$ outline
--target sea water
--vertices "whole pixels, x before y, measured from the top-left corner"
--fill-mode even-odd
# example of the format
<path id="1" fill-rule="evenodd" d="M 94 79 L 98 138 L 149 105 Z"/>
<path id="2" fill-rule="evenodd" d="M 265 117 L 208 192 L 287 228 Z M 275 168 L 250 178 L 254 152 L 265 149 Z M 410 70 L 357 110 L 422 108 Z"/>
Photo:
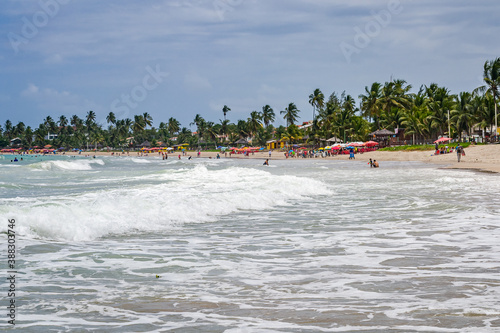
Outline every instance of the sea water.
<path id="1" fill-rule="evenodd" d="M 381 162 L 380 169 L 370 169 L 366 161 L 304 160 L 271 160 L 268 168 L 261 160 L 228 159 L 162 159 L 158 157 L 23 156 L 23 161 L 13 162 L 9 156 L 0 159 L 1 268 L 4 273 L 0 287 L 2 297 L 7 296 L 7 219 L 16 219 L 16 329 L 23 332 L 408 332 L 500 332 L 500 177 L 495 174 L 450 170 L 414 162 Z M 0 312 L 0 329 L 10 328 L 5 301 Z"/>

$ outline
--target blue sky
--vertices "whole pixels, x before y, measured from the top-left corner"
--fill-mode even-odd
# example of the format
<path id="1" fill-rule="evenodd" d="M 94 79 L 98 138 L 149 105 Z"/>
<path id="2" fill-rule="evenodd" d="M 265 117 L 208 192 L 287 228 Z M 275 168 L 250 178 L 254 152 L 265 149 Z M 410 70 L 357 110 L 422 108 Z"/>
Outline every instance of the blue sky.
<path id="1" fill-rule="evenodd" d="M 224 103 L 233 110 L 227 116 L 232 121 L 246 119 L 253 110 L 259 111 L 268 103 L 277 113 L 276 125 L 285 124 L 279 113 L 292 101 L 300 110 L 301 121 L 311 120 L 312 108 L 308 103 L 308 96 L 318 87 L 326 95 L 344 91 L 356 98 L 373 82 L 385 82 L 391 79 L 404 79 L 417 90 L 420 85 L 434 83 L 447 87 L 454 93 L 471 90 L 481 85 L 483 62 L 500 57 L 500 1 L 364 0 L 339 1 L 331 0 L 207 0 L 140 1 L 124 0 L 3 0 L 0 13 L 2 40 L 0 47 L 0 124 L 7 119 L 35 127 L 48 115 L 56 119 L 63 114 L 68 118 L 75 114 L 83 118 L 89 110 L 95 111 L 99 122 L 104 123 L 106 115 L 113 110 L 121 119 L 146 112 L 151 113 L 155 126 L 173 116 L 186 128 L 198 112 L 208 121 L 220 122 Z"/>

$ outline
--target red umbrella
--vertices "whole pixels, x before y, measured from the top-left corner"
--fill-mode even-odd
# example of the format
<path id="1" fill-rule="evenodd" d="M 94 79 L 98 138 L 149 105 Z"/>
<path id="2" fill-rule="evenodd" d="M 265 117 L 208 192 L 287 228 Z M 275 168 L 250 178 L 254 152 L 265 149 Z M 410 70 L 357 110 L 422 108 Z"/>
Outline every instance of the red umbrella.
<path id="1" fill-rule="evenodd" d="M 369 142 L 365 142 L 364 145 L 364 146 L 371 147 L 378 145 L 380 144 L 374 141 L 367 141 Z"/>
<path id="2" fill-rule="evenodd" d="M 434 141 L 434 143 L 446 142 L 452 140 L 451 138 L 442 137 L 442 138 L 437 139 L 439 140 Z"/>

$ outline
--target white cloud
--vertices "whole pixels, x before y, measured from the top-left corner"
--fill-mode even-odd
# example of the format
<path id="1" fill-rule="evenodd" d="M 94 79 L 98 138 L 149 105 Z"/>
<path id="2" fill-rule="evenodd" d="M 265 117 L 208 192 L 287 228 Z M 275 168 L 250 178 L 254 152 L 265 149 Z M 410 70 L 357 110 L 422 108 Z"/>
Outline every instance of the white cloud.
<path id="1" fill-rule="evenodd" d="M 108 106 L 111 101 L 130 89 L 143 74 L 145 66 L 159 63 L 176 78 L 163 86 L 165 94 L 156 93 L 157 100 L 152 98 L 134 109 L 134 113 L 150 112 L 156 121 L 165 121 L 165 110 L 178 113 L 167 115 L 177 117 L 185 127 L 198 112 L 210 120 L 218 120 L 224 103 L 233 109 L 231 120 L 246 119 L 249 112 L 268 104 L 279 111 L 292 101 L 302 110 L 309 109 L 308 96 L 315 88 L 320 88 L 326 96 L 343 90 L 355 97 L 374 81 L 384 82 L 392 75 L 406 80 L 415 87 L 432 82 L 447 85 L 454 92 L 476 88 L 484 61 L 498 57 L 500 46 L 491 39 L 500 33 L 500 25 L 496 15 L 500 9 L 500 4 L 485 0 L 442 2 L 428 0 L 414 1 L 401 0 L 403 8 L 359 53 L 353 54 L 352 63 L 348 64 L 339 46 L 343 42 L 352 43 L 356 34 L 355 27 L 363 28 L 374 18 L 372 13 L 386 9 L 389 1 L 357 0 L 332 1 L 328 0 L 280 0 L 266 1 L 246 0 L 224 1 L 230 7 L 216 8 L 213 1 L 195 0 L 157 0 L 146 2 L 131 0 L 87 1 L 69 1 L 29 43 L 16 58 L 11 51 L 0 53 L 3 65 L 2 76 L 8 82 L 42 82 L 47 88 L 31 84 L 22 94 L 43 109 L 96 111 L 90 100 Z M 6 23 L 0 22 L 0 27 L 7 31 L 20 31 L 21 17 L 40 9 L 37 1 L 22 0 L 9 2 L 5 9 Z M 14 85 L 1 92 L 15 97 L 22 88 Z"/>
<path id="2" fill-rule="evenodd" d="M 65 91 L 60 91 L 50 88 L 41 88 L 31 82 L 26 89 L 21 92 L 21 96 L 32 100 L 37 106 L 39 108 L 52 114 L 63 114 L 68 116 L 74 114 L 81 114 L 91 110 L 98 111 L 104 109 L 92 101 L 91 101 L 75 94 Z"/>
<path id="3" fill-rule="evenodd" d="M 63 61 L 63 57 L 59 54 L 52 54 L 46 58 L 44 62 L 47 64 L 57 64 L 62 62 Z"/>
<path id="4" fill-rule="evenodd" d="M 194 71 L 190 71 L 185 75 L 184 79 L 184 83 L 185 87 L 191 90 L 204 90 L 212 88 L 212 86 L 210 82 L 207 78 L 203 77 L 196 72 Z"/>
<path id="5" fill-rule="evenodd" d="M 21 95 L 27 97 L 32 97 L 38 95 L 39 91 L 39 88 L 33 84 L 31 82 L 26 89 L 21 92 Z"/>

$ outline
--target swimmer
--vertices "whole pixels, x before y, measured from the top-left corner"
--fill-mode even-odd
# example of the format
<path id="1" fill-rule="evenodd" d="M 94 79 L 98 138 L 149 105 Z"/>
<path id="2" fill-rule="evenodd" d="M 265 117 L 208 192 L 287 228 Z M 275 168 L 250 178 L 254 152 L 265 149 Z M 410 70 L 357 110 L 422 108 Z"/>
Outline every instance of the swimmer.
<path id="1" fill-rule="evenodd" d="M 262 164 L 265 165 L 269 166 L 269 161 L 268 163 L 269 159 L 266 159 L 264 163 Z"/>

